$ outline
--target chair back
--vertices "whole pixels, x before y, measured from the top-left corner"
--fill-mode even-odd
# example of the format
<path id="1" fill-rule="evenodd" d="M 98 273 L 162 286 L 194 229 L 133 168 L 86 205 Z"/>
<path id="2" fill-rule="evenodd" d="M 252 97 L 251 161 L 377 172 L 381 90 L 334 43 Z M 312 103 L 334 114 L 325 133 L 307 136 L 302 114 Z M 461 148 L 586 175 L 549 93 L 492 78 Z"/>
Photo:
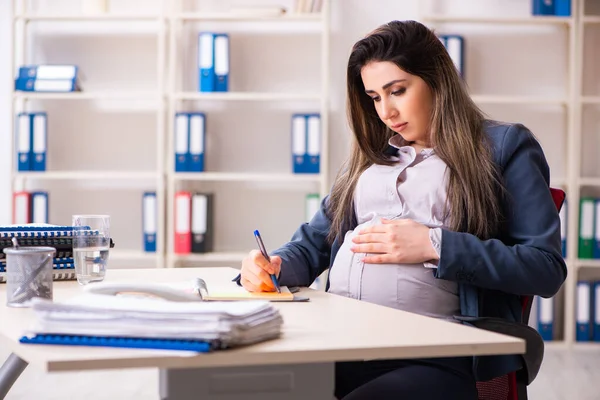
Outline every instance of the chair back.
<path id="1" fill-rule="evenodd" d="M 522 400 L 526 399 L 526 382 L 521 382 L 518 378 L 517 372 L 512 372 L 508 374 L 491 380 L 482 382 L 477 382 L 478 400 Z M 529 320 L 533 300 L 533 296 L 522 296 L 522 307 L 521 322 L 527 324 Z M 557 210 L 560 212 L 565 200 L 566 195 L 563 190 L 555 188 L 549 188 Z"/>

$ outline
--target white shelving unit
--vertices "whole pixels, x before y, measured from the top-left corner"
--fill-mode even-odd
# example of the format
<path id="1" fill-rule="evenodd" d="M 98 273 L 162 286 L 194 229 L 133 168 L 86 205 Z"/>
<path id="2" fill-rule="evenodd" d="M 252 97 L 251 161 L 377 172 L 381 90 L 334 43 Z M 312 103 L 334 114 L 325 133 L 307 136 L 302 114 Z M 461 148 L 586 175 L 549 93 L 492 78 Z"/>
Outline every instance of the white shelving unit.
<path id="1" fill-rule="evenodd" d="M 300 191 L 308 185 L 315 188 L 322 198 L 328 191 L 328 152 L 329 62 L 330 0 L 324 0 L 320 13 L 288 13 L 281 15 L 250 15 L 242 13 L 216 12 L 198 10 L 184 11 L 181 1 L 173 1 L 169 17 L 169 56 L 167 132 L 167 161 L 165 166 L 167 187 L 166 198 L 166 263 L 167 267 L 208 264 L 222 262 L 238 266 L 250 249 L 242 248 L 235 251 L 218 251 L 202 254 L 175 254 L 173 250 L 174 226 L 174 196 L 179 187 L 191 184 L 199 188 L 208 183 L 234 185 L 239 183 L 264 184 L 284 184 L 298 187 Z M 276 104 L 284 102 L 314 102 L 321 118 L 321 153 L 319 174 L 295 174 L 290 171 L 248 172 L 211 171 L 195 173 L 174 172 L 174 150 L 173 146 L 174 130 L 173 120 L 176 112 L 182 111 L 182 107 L 186 102 L 194 104 L 194 109 L 202 111 L 204 105 L 213 102 L 235 102 Z M 264 92 L 250 91 L 208 92 L 186 91 L 178 80 L 182 65 L 181 57 L 177 51 L 184 38 L 180 37 L 186 24 L 195 24 L 193 32 L 196 36 L 205 24 L 210 24 L 213 30 L 222 23 L 249 26 L 253 24 L 256 29 L 248 28 L 253 31 L 259 31 L 267 26 L 266 34 L 276 35 L 279 28 L 286 31 L 306 30 L 306 25 L 310 26 L 310 31 L 317 30 L 320 37 L 320 51 L 315 51 L 315 59 L 320 56 L 320 73 L 321 89 L 317 92 L 290 91 Z M 290 135 L 289 124 L 284 126 L 281 134 Z M 230 75 L 235 75 L 238 66 L 233 66 Z M 207 135 L 218 134 L 224 132 L 207 132 Z M 230 53 L 236 52 L 236 48 L 230 47 Z M 236 29 L 235 34 L 244 35 Z M 264 110 L 266 118 L 270 111 Z M 211 118 L 209 111 L 206 119 Z M 217 221 L 214 229 L 218 229 Z M 304 221 L 298 220 L 298 225 Z"/>
<path id="2" fill-rule="evenodd" d="M 111 253 L 111 260 L 133 261 L 145 266 L 172 267 L 182 262 L 187 264 L 194 263 L 227 262 L 238 264 L 248 249 L 201 254 L 177 255 L 172 252 L 173 224 L 173 196 L 178 185 L 223 183 L 227 184 L 250 183 L 267 185 L 282 184 L 306 189 L 324 196 L 328 190 L 328 137 L 329 24 L 330 0 L 324 0 L 321 13 L 286 13 L 281 16 L 195 10 L 184 11 L 180 0 L 157 0 L 160 4 L 160 12 L 152 14 L 138 14 L 134 12 L 112 13 L 93 15 L 57 12 L 51 14 L 28 9 L 28 0 L 13 0 L 13 29 L 14 39 L 11 50 L 11 87 L 20 66 L 32 61 L 27 56 L 31 44 L 27 26 L 40 22 L 67 26 L 72 23 L 97 24 L 103 34 L 127 35 L 126 25 L 153 22 L 151 33 L 156 39 L 156 82 L 153 90 L 86 90 L 85 84 L 82 92 L 58 93 L 12 92 L 12 115 L 28 110 L 28 105 L 33 101 L 43 104 L 51 102 L 87 101 L 91 103 L 105 101 L 142 101 L 151 106 L 156 119 L 156 169 L 128 171 L 120 170 L 48 170 L 44 172 L 19 172 L 12 159 L 12 189 L 33 189 L 32 184 L 66 181 L 76 185 L 80 182 L 102 182 L 103 186 L 115 182 L 114 196 L 118 196 L 119 190 L 127 186 L 116 182 L 134 183 L 152 181 L 157 193 L 158 212 L 157 219 L 157 253 L 146 253 L 140 250 L 115 248 Z M 294 174 L 290 171 L 248 172 L 215 171 L 199 173 L 173 173 L 173 119 L 181 104 L 186 102 L 205 104 L 238 102 L 268 104 L 287 102 L 311 102 L 321 116 L 321 174 Z M 182 87 L 176 82 L 184 67 L 177 55 L 182 45 L 181 28 L 186 24 L 206 24 L 233 24 L 237 27 L 252 24 L 271 27 L 267 34 L 276 35 L 278 31 L 317 32 L 320 36 L 320 50 L 314 53 L 321 58 L 320 91 L 283 91 L 277 92 L 237 91 L 210 93 L 196 92 L 196 88 Z M 10 127 L 14 133 L 14 120 Z"/>
<path id="3" fill-rule="evenodd" d="M 32 184 L 50 181 L 69 181 L 73 182 L 94 181 L 112 182 L 117 181 L 150 182 L 157 194 L 157 230 L 164 233 L 164 208 L 165 186 L 163 165 L 165 156 L 163 152 L 164 146 L 166 107 L 165 101 L 166 25 L 167 20 L 165 11 L 159 15 L 149 16 L 133 14 L 107 14 L 103 15 L 67 14 L 36 14 L 28 9 L 29 2 L 25 0 L 12 0 L 13 20 L 13 37 L 10 57 L 11 69 L 10 86 L 14 88 L 14 80 L 18 73 L 18 68 L 33 61 L 28 57 L 30 42 L 28 26 L 38 22 L 59 24 L 63 26 L 73 23 L 84 22 L 90 24 L 98 24 L 113 22 L 124 26 L 141 22 L 153 21 L 157 23 L 155 36 L 157 49 L 156 56 L 157 79 L 154 91 L 125 90 L 113 91 L 87 91 L 64 93 L 13 92 L 11 116 L 23 111 L 30 111 L 30 102 L 36 101 L 43 105 L 36 109 L 43 112 L 45 103 L 57 101 L 70 101 L 137 100 L 154 103 L 154 114 L 157 119 L 154 139 L 156 143 L 156 169 L 144 171 L 102 170 L 72 170 L 60 171 L 49 169 L 43 172 L 19 172 L 16 167 L 16 161 L 13 150 L 11 163 L 12 191 L 36 189 Z M 159 267 L 164 265 L 164 246 L 162 241 L 158 241 L 156 254 L 142 251 L 141 240 L 139 250 L 116 248 L 111 251 L 111 262 L 128 261 L 142 265 Z M 162 10 L 166 10 L 166 0 L 160 0 Z M 115 185 L 114 196 L 119 196 L 119 185 Z M 10 125 L 10 132 L 15 132 L 14 118 Z M 14 138 L 13 133 L 10 140 L 11 148 Z M 113 228 L 111 236 L 116 236 Z M 70 223 L 70 221 L 61 221 L 61 223 Z M 142 194 L 140 189 L 140 205 Z M 51 132 L 48 139 L 52 140 Z"/>
<path id="4" fill-rule="evenodd" d="M 600 191 L 600 177 L 586 177 L 582 175 L 582 136 L 594 132 L 583 132 L 582 119 L 582 106 L 600 104 L 600 96 L 583 96 L 583 75 L 584 62 L 583 45 L 585 39 L 584 28 L 593 24 L 600 24 L 600 16 L 586 15 L 585 0 L 572 0 L 571 17 L 535 16 L 527 16 L 514 18 L 504 17 L 475 17 L 449 16 L 429 13 L 431 5 L 426 5 L 421 9 L 422 21 L 437 30 L 442 26 L 454 24 L 509 25 L 554 26 L 558 29 L 567 29 L 567 72 L 565 79 L 567 89 L 565 98 L 542 96 L 501 96 L 482 94 L 473 94 L 473 100 L 480 105 L 491 104 L 513 105 L 519 108 L 529 106 L 556 105 L 561 106 L 566 115 L 566 125 L 564 135 L 566 142 L 565 178 L 551 180 L 551 186 L 563 188 L 566 192 L 568 204 L 567 243 L 567 258 L 568 276 L 563 288 L 562 302 L 556 303 L 558 314 L 563 316 L 562 339 L 548 343 L 552 346 L 559 347 L 597 348 L 598 343 L 580 343 L 575 341 L 575 325 L 576 285 L 581 268 L 591 269 L 600 268 L 600 260 L 581 260 L 577 258 L 578 250 L 579 204 L 583 187 L 594 188 Z M 459 33 L 460 29 L 453 29 L 452 33 Z"/>

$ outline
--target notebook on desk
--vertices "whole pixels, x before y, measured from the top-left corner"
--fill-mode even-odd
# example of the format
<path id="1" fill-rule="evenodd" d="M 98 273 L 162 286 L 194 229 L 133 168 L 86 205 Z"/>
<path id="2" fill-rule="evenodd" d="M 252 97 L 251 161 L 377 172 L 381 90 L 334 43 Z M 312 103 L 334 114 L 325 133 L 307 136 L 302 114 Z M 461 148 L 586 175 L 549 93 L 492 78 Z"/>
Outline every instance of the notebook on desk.
<path id="1" fill-rule="evenodd" d="M 232 301 L 255 300 L 264 300 L 277 302 L 308 301 L 309 299 L 305 297 L 295 295 L 285 286 L 281 287 L 281 293 L 273 292 L 249 292 L 244 288 L 229 282 L 219 285 L 210 284 L 210 289 L 202 279 L 198 278 L 188 281 L 165 284 L 131 282 L 133 283 L 114 283 L 104 282 L 84 287 L 84 290 L 96 294 L 137 296 L 146 297 L 157 297 L 173 301 Z"/>

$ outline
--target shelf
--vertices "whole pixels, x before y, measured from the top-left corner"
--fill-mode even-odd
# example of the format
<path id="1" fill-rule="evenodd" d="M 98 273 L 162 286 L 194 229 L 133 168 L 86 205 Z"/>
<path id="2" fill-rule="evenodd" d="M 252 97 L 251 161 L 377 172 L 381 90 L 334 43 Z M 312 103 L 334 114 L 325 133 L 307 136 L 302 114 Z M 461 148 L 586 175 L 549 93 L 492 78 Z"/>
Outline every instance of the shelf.
<path id="1" fill-rule="evenodd" d="M 574 341 L 572 345 L 572 350 L 581 351 L 586 351 L 593 350 L 600 351 L 600 342 L 594 342 L 592 341 L 588 342 L 584 342 Z"/>
<path id="2" fill-rule="evenodd" d="M 581 101 L 584 104 L 596 104 L 600 105 L 600 96 L 582 96 Z"/>
<path id="3" fill-rule="evenodd" d="M 45 15 L 25 14 L 14 16 L 15 20 L 32 21 L 44 21 L 63 22 L 72 21 L 77 22 L 82 21 L 119 21 L 126 22 L 149 21 L 158 21 L 162 19 L 159 15 L 148 15 L 146 16 L 134 14 L 99 14 L 95 15 L 91 14 L 90 15 L 80 14 L 82 15 L 74 14 L 47 14 Z"/>
<path id="4" fill-rule="evenodd" d="M 179 181 L 233 181 L 256 182 L 312 182 L 316 183 L 320 182 L 322 178 L 321 174 L 316 174 L 268 173 L 237 173 L 215 172 L 177 172 L 172 175 L 174 180 Z"/>
<path id="5" fill-rule="evenodd" d="M 468 23 L 491 24 L 527 25 L 569 25 L 573 22 L 571 17 L 535 16 L 510 18 L 502 17 L 470 17 L 456 16 L 434 15 L 430 15 L 423 18 L 424 21 L 455 23 Z"/>
<path id="6" fill-rule="evenodd" d="M 250 250 L 247 252 L 218 252 L 204 253 L 174 254 L 172 256 L 174 261 L 201 262 L 237 262 L 241 263 L 244 257 L 248 255 Z"/>
<path id="7" fill-rule="evenodd" d="M 105 99 L 133 99 L 146 100 L 154 98 L 158 99 L 162 96 L 157 92 L 150 92 L 122 91 L 88 92 L 82 91 L 80 92 L 67 92 L 63 93 L 55 92 L 13 92 L 14 98 L 19 99 L 42 100 L 46 99 L 51 100 L 82 100 Z"/>
<path id="8" fill-rule="evenodd" d="M 313 100 L 317 101 L 321 99 L 321 95 L 316 93 L 308 93 L 302 94 L 281 92 L 283 93 L 245 92 L 178 92 L 172 95 L 174 99 L 183 100 L 214 100 L 237 101 L 278 101 L 309 100 Z"/>
<path id="9" fill-rule="evenodd" d="M 478 104 L 521 104 L 544 105 L 566 105 L 567 103 L 566 99 L 546 96 L 520 96 L 498 95 L 471 95 L 473 101 Z"/>
<path id="10" fill-rule="evenodd" d="M 41 100 L 84 100 L 107 99 L 112 99 L 117 100 L 121 99 L 132 100 L 159 100 L 163 96 L 156 92 L 132 91 L 110 91 L 88 92 L 84 91 L 76 92 L 22 92 L 13 92 L 14 99 Z"/>
<path id="11" fill-rule="evenodd" d="M 109 260 L 122 261 L 134 260 L 135 261 L 156 261 L 158 257 L 157 253 L 153 253 L 133 250 L 109 250 Z"/>
<path id="12" fill-rule="evenodd" d="M 303 22 L 322 21 L 323 19 L 320 13 L 308 13 L 304 14 L 298 13 L 284 13 L 280 14 L 270 13 L 262 13 L 258 12 L 231 12 L 195 13 L 190 12 L 177 14 L 175 18 L 181 20 L 186 21 L 271 21 L 294 22 Z"/>
<path id="13" fill-rule="evenodd" d="M 580 182 L 580 186 L 587 186 L 600 187 L 600 178 L 592 177 L 580 177 L 579 182 Z"/>
<path id="14" fill-rule="evenodd" d="M 551 341 L 544 341 L 544 347 L 549 350 L 551 349 L 558 350 L 567 349 L 568 345 L 567 344 L 564 340 L 555 340 Z"/>
<path id="15" fill-rule="evenodd" d="M 13 174 L 13 178 L 18 178 L 44 180 L 100 180 L 104 179 L 115 180 L 129 180 L 156 179 L 160 176 L 155 172 L 145 172 L 141 171 L 137 172 L 105 171 L 45 171 L 43 172 L 16 172 Z"/>
<path id="16" fill-rule="evenodd" d="M 576 263 L 576 265 L 580 268 L 584 267 L 587 268 L 600 268 L 600 259 L 578 259 Z"/>
<path id="17" fill-rule="evenodd" d="M 583 23 L 586 24 L 600 24 L 600 16 L 584 16 L 583 19 Z"/>

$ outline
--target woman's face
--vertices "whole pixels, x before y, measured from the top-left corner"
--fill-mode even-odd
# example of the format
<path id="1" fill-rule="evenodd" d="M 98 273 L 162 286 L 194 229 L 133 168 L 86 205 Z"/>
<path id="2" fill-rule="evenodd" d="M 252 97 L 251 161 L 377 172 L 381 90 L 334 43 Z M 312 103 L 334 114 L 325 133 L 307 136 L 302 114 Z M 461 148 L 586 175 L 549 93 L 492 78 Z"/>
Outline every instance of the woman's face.
<path id="1" fill-rule="evenodd" d="M 407 141 L 425 147 L 430 146 L 430 120 L 433 100 L 431 91 L 427 84 L 419 77 L 408 73 L 399 68 L 396 64 L 386 61 L 373 61 L 364 66 L 360 72 L 366 93 L 373 99 L 374 105 L 380 118 L 389 128 L 398 133 Z"/>

